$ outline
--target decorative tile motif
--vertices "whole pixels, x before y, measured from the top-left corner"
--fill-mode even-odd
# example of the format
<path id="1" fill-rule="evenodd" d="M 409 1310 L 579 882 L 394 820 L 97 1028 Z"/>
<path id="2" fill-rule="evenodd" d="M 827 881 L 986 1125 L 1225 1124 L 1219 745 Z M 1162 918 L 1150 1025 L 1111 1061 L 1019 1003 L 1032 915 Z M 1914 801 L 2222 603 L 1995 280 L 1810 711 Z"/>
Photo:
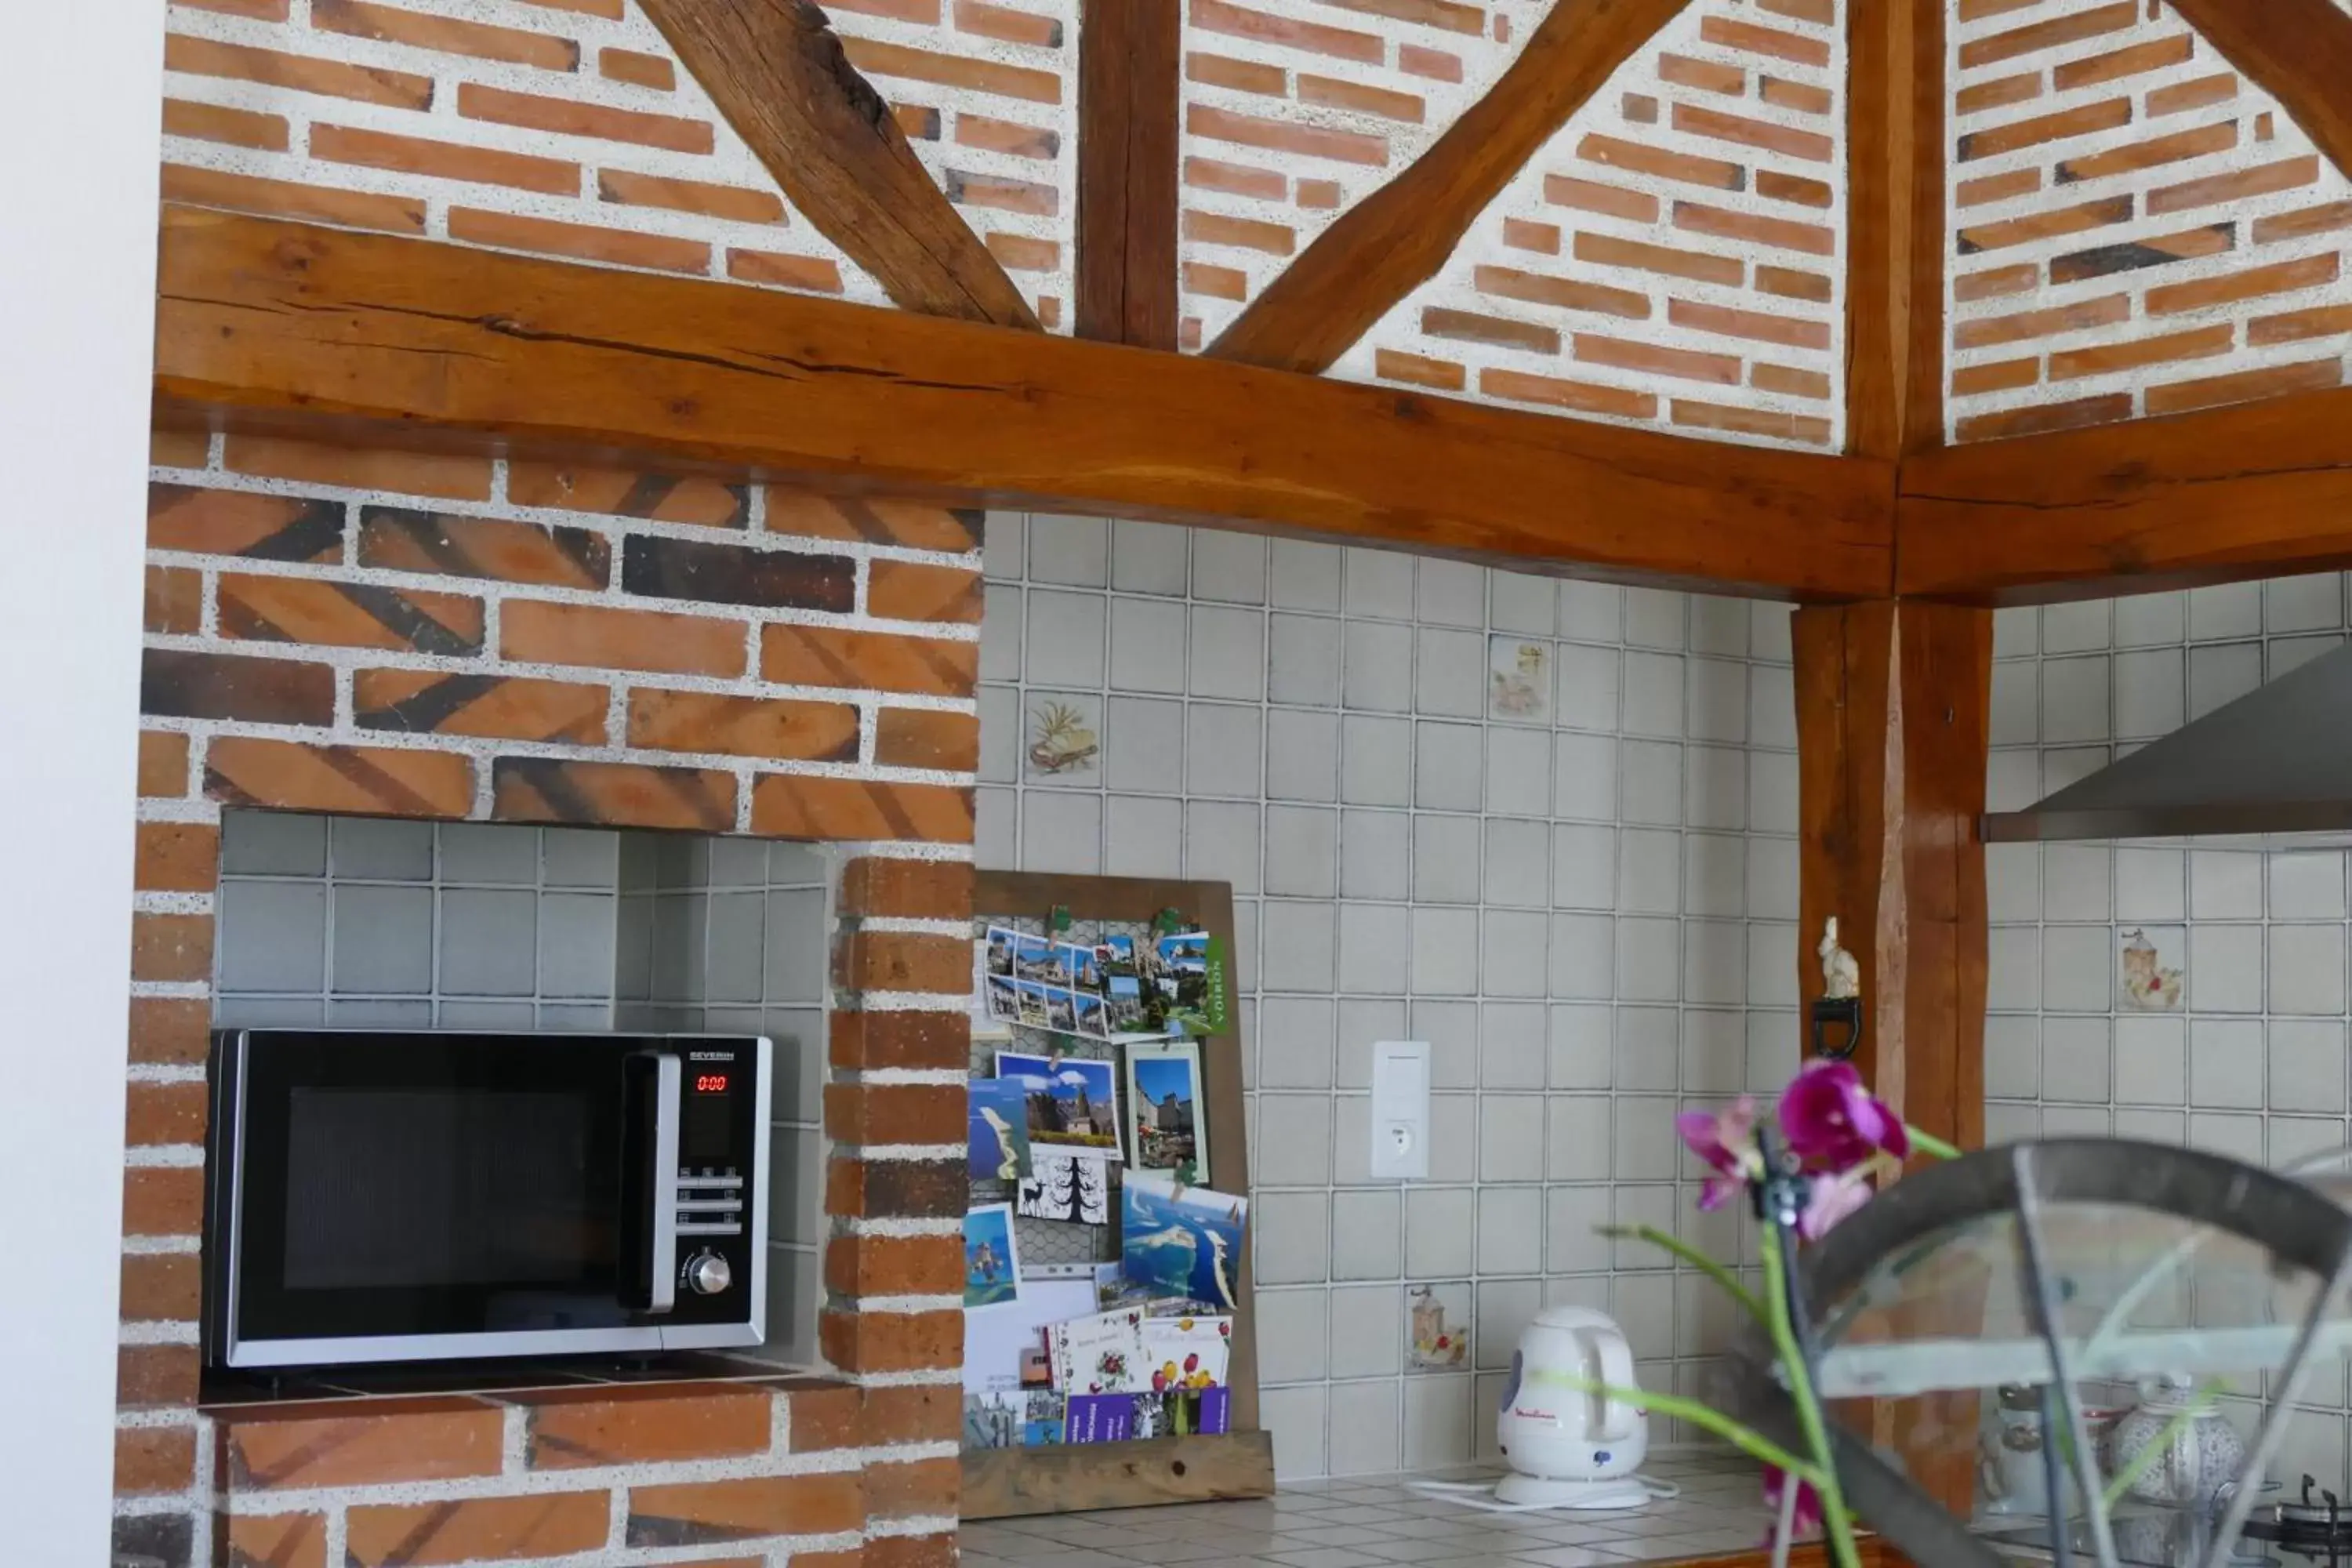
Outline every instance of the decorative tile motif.
<path id="1" fill-rule="evenodd" d="M 2117 996 L 2121 1006 L 2143 1012 L 2179 1012 L 2185 1008 L 2186 931 L 2180 928 L 2137 928 L 2121 933 L 2118 955 Z"/>

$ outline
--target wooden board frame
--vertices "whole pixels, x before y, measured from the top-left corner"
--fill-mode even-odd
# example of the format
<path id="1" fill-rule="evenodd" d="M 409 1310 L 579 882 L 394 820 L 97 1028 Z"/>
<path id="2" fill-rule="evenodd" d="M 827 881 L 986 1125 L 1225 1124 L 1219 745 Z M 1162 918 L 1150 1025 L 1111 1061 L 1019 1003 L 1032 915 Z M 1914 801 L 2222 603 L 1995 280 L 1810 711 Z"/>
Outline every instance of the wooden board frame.
<path id="1" fill-rule="evenodd" d="M 1232 1430 L 1226 1434 L 1050 1447 L 967 1450 L 962 1455 L 961 1518 L 967 1521 L 1266 1496 L 1275 1489 L 1271 1437 L 1260 1429 L 1252 1249 L 1244 1246 L 1235 1285 L 1237 1299 L 1229 1373 Z M 1172 907 L 1232 952 L 1234 934 L 1233 893 L 1229 883 L 982 870 L 975 876 L 974 914 L 981 921 L 1041 918 L 1064 906 L 1075 920 L 1144 922 Z M 1202 1039 L 1203 1107 L 1216 1191 L 1250 1194 L 1242 1027 L 1237 996 L 1234 997 L 1229 1029 Z"/>

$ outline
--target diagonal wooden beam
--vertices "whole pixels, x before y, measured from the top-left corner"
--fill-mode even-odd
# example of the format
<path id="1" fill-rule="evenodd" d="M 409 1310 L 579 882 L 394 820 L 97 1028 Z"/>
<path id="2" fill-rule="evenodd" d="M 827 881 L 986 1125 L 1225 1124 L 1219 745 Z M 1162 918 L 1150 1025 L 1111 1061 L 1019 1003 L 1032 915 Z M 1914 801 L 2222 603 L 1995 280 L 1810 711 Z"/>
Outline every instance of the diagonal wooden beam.
<path id="1" fill-rule="evenodd" d="M 2352 174 L 2352 17 L 2328 0 L 2175 0 L 2174 9 L 2236 68 L 2280 101 L 2294 121 L 2338 170 Z"/>
<path id="2" fill-rule="evenodd" d="M 317 438 L 714 468 L 834 489 L 1119 515 L 1455 556 L 1549 573 L 1653 582 L 1774 597 L 1882 596 L 1892 572 L 1888 464 L 1705 441 L 1039 333 L 1016 331 L 701 279 L 675 279 L 216 213 L 166 208 L 161 258 L 155 390 L 164 412 L 227 427 L 305 432 Z"/>
<path id="3" fill-rule="evenodd" d="M 1635 51 L 1684 9 L 1689 0 L 1558 0 L 1505 74 L 1408 168 L 1342 215 L 1281 273 L 1206 350 L 1213 357 L 1313 374 L 1326 370 L 1396 302 L 1444 266 L 1470 226 L 1530 159 Z"/>
<path id="4" fill-rule="evenodd" d="M 1851 0 L 1848 84 L 1849 268 L 1846 347 L 1848 449 L 1857 455 L 1889 459 L 1942 445 L 1943 431 L 1946 81 L 1944 0 Z"/>
<path id="5" fill-rule="evenodd" d="M 1086 8 L 1079 41 L 1077 236 L 1075 330 L 1081 337 L 1171 351 L 1178 342 L 1177 251 L 1181 16 L 1178 0 L 1096 0 Z"/>
<path id="6" fill-rule="evenodd" d="M 2336 389 L 2179 415 L 1948 448 L 1906 458 L 1898 479 L 1898 594 L 2003 604 L 2053 602 L 2352 567 L 2352 389 Z"/>
<path id="7" fill-rule="evenodd" d="M 1015 286 L 924 169 L 880 95 L 849 62 L 824 12 L 809 0 L 642 0 L 643 8 L 727 120 L 811 223 L 880 282 L 890 298 L 909 310 L 1032 329 L 1039 324 Z"/>

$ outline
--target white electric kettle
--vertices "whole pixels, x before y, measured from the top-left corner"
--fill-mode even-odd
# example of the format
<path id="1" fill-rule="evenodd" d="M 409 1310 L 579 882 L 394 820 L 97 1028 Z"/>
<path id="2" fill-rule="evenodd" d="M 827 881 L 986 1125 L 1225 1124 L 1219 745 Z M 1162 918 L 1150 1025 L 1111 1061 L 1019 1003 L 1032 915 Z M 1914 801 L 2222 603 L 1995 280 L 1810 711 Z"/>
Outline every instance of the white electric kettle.
<path id="1" fill-rule="evenodd" d="M 1653 1493 L 1636 1474 L 1646 1455 L 1649 1425 L 1644 1411 L 1582 1386 L 1594 1382 L 1625 1391 L 1635 1387 L 1633 1353 L 1622 1331 L 1605 1314 L 1580 1307 L 1557 1307 L 1542 1310 L 1520 1337 L 1498 1410 L 1498 1445 L 1516 1474 L 1503 1479 L 1495 1490 L 1499 1502 L 1552 1508 L 1616 1509 L 1641 1506 Z"/>

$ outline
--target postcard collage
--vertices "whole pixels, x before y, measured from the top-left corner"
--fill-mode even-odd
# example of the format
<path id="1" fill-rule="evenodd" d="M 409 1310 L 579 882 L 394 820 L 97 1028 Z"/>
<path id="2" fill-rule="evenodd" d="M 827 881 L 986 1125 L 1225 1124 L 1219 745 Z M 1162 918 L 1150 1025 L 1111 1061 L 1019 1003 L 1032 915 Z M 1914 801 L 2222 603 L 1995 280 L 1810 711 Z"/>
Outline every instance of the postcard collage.
<path id="1" fill-rule="evenodd" d="M 969 1157 L 975 1198 L 964 1220 L 966 1339 L 963 1446 L 971 1448 L 1101 1442 L 1229 1429 L 1228 1372 L 1248 1198 L 1213 1188 L 1199 1038 L 1223 1012 L 1221 973 L 1205 932 L 1180 931 L 1084 943 L 989 927 L 981 939 L 976 1012 L 1023 1049 L 999 1049 L 969 1087 Z M 1022 1229 L 1055 1236 L 1055 1253 L 1094 1261 L 1023 1261 Z"/>

